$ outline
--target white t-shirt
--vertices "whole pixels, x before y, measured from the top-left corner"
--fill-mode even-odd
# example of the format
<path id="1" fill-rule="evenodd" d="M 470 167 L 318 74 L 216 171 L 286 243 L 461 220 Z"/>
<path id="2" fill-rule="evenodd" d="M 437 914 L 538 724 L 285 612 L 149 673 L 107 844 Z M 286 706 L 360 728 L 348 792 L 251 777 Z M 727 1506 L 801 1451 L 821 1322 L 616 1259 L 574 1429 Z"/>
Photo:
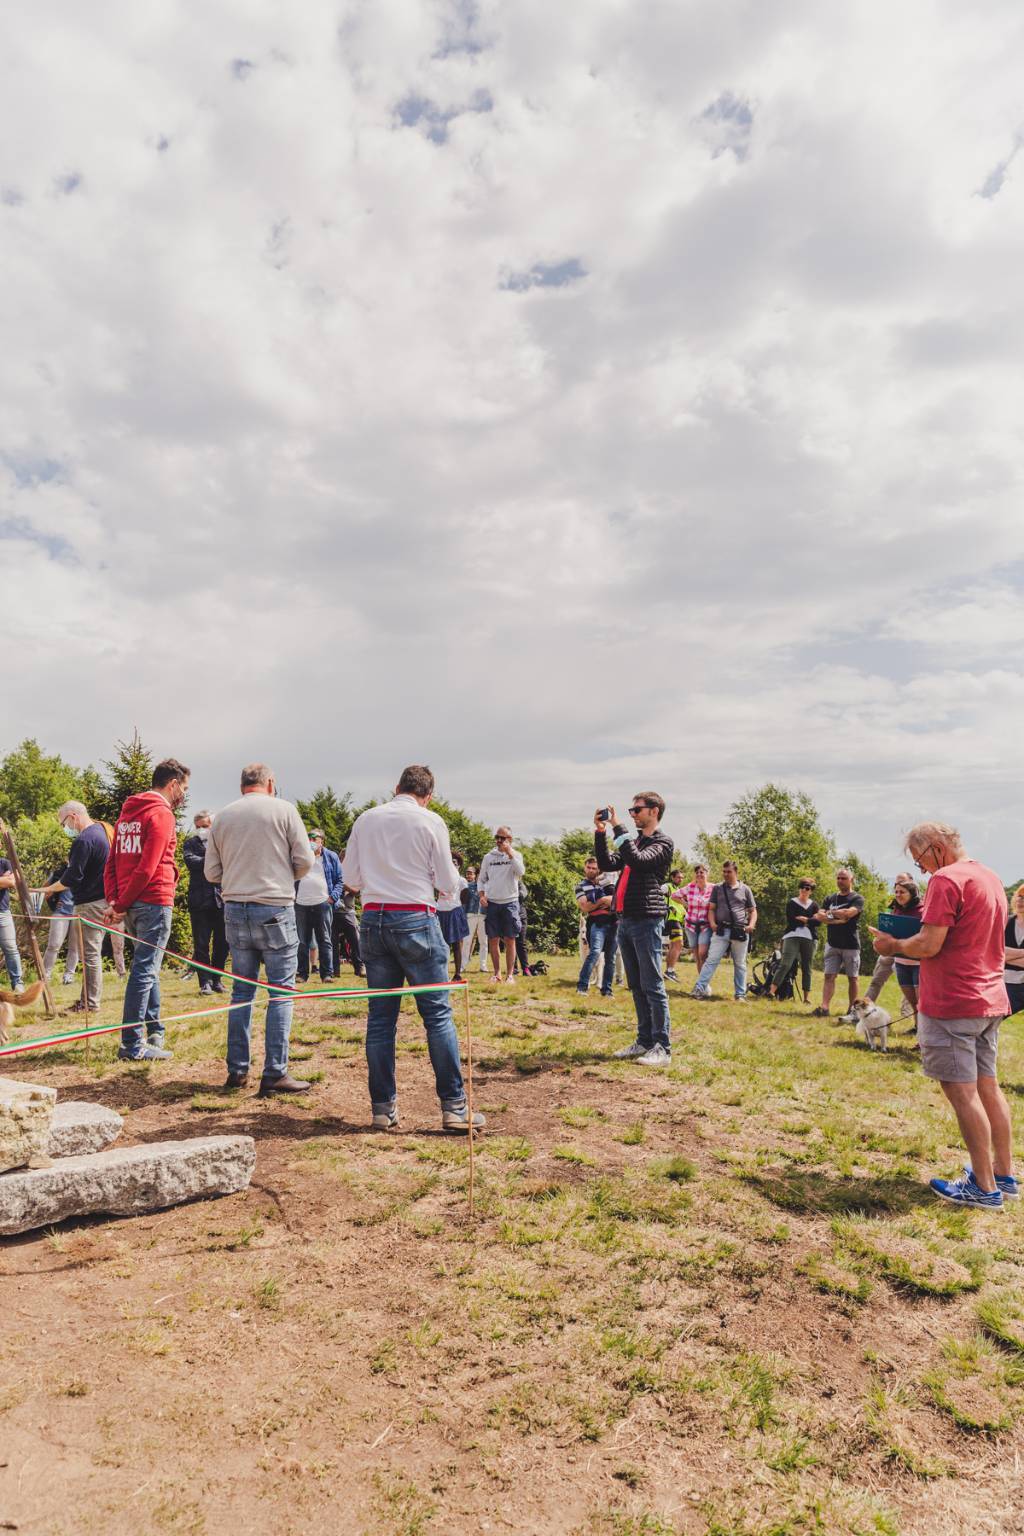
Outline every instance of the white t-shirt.
<path id="1" fill-rule="evenodd" d="M 1024 984 L 1024 969 L 1007 966 L 1004 971 L 1004 984 L 1008 986 L 1019 986 Z M 1019 919 L 1015 919 L 1014 926 L 1014 933 L 1015 943 L 1013 947 L 1024 948 L 1024 925 Z"/>
<path id="2" fill-rule="evenodd" d="M 295 899 L 297 905 L 308 906 L 323 904 L 329 900 L 329 893 L 323 867 L 323 859 L 315 857 L 313 869 L 298 882 Z"/>
<path id="3" fill-rule="evenodd" d="M 443 912 L 453 911 L 461 906 L 460 893 L 468 887 L 468 881 L 460 876 L 458 882 L 458 888 L 453 896 L 438 896 L 437 903 L 437 912 Z"/>
<path id="4" fill-rule="evenodd" d="M 794 925 L 788 932 L 784 934 L 782 938 L 797 938 L 804 939 L 816 937 L 816 929 L 812 924 L 802 925 Z M 812 904 L 811 898 L 804 902 L 797 897 L 792 900 L 805 911 L 809 910 Z"/>

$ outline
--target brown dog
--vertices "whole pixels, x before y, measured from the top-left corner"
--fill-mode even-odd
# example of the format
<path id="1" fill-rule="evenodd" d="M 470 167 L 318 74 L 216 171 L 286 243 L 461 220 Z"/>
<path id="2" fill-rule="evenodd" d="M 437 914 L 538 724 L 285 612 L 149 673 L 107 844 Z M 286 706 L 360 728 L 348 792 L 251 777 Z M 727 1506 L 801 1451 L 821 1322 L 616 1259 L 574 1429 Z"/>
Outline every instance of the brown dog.
<path id="1" fill-rule="evenodd" d="M 34 1002 L 43 991 L 43 981 L 38 981 L 18 994 L 4 989 L 0 989 L 0 1045 L 7 1043 L 9 1028 L 15 1024 L 15 1008 L 27 1006 Z"/>

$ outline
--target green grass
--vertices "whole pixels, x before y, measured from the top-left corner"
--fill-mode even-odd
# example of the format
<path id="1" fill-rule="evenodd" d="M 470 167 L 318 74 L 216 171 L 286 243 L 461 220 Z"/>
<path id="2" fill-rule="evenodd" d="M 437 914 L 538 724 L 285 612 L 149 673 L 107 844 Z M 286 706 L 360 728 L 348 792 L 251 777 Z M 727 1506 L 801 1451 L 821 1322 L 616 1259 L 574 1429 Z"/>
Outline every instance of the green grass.
<path id="1" fill-rule="evenodd" d="M 475 1144 L 476 1220 L 467 1218 L 468 1143 L 440 1137 L 421 1021 L 407 1006 L 399 1022 L 400 1135 L 365 1135 L 364 1011 L 356 1004 L 297 1004 L 295 1065 L 316 1084 L 305 1105 L 222 1094 L 224 1017 L 168 1030 L 174 1063 L 127 1073 L 115 1060 L 117 1040 L 28 1056 L 11 1069 L 64 1084 L 79 1074 L 104 1101 L 131 1107 L 145 1133 L 238 1129 L 258 1137 L 258 1187 L 241 1199 L 130 1222 L 57 1230 L 32 1256 L 94 1287 L 110 1317 L 109 1370 L 171 1374 L 184 1360 L 216 1434 L 232 1439 L 238 1394 L 205 1365 L 222 1347 L 225 1317 L 287 1344 L 288 1366 L 257 1420 L 277 1525 L 330 1529 L 337 1518 L 317 1477 L 281 1477 L 282 1445 L 301 1447 L 313 1423 L 326 1443 L 360 1446 L 344 1520 L 357 1536 L 426 1536 L 452 1522 L 474 1530 L 514 1503 L 524 1467 L 571 1486 L 579 1536 L 880 1536 L 900 1529 L 943 1529 L 945 1478 L 957 1475 L 984 1502 L 993 1435 L 1011 1463 L 1024 1436 L 1024 1212 L 1010 1208 L 996 1221 L 936 1204 L 925 1180 L 963 1159 L 952 1113 L 898 1033 L 886 1059 L 851 1048 L 848 1031 L 795 1005 L 699 1006 L 672 988 L 674 1065 L 658 1075 L 611 1057 L 635 1032 L 629 995 L 577 1009 L 571 958 L 535 984 L 495 994 L 471 976 L 477 1103 L 487 1106 L 489 1132 Z M 101 1367 L 76 1361 L 74 1313 L 49 1395 L 99 1429 L 111 1412 Z M 0 1406 L 22 1429 L 42 1421 L 28 1326 L 17 1317 L 6 1335 Z M 1024 1081 L 1024 1042 L 1008 1024 L 1000 1050 L 1008 1084 Z M 175 1236 L 149 1286 L 136 1270 L 166 1231 Z M 194 1005 L 194 988 L 165 973 L 167 1011 Z M 998 1529 L 998 1490 L 993 1488 L 982 1526 Z M 103 1015 L 119 1017 L 121 988 L 111 983 Z M 261 1063 L 262 1017 L 254 1021 L 254 1079 Z M 273 1190 L 287 1190 L 287 1222 L 275 1211 Z M 107 1440 L 127 1456 L 120 1419 Z"/>

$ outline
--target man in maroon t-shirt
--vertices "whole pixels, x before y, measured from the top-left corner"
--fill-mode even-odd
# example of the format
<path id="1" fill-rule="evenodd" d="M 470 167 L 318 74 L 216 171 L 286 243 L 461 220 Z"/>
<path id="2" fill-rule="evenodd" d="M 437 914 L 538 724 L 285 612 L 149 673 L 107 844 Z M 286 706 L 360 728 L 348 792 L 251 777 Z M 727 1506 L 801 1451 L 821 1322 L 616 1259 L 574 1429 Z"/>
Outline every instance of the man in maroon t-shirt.
<path id="1" fill-rule="evenodd" d="M 911 829 L 905 845 L 918 869 L 929 876 L 919 933 L 902 940 L 871 929 L 877 954 L 921 961 L 918 1037 L 925 1074 L 938 1080 L 954 1110 L 971 1159 L 960 1180 L 931 1179 L 930 1186 L 939 1197 L 959 1205 L 1000 1209 L 1005 1199 L 1020 1195 L 1012 1169 L 1010 1109 L 995 1077 L 999 1025 L 1010 1010 L 1003 979 L 1007 903 L 1002 883 L 994 872 L 966 856 L 958 831 L 946 825 L 928 822 Z"/>

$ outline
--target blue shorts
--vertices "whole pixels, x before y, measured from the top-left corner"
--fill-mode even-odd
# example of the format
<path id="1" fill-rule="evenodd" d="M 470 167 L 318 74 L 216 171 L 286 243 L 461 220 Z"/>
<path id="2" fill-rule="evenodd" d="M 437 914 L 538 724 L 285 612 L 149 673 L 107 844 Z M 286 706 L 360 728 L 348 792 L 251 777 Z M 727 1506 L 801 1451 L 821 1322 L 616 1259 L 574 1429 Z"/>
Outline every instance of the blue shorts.
<path id="1" fill-rule="evenodd" d="M 520 906 L 518 902 L 501 903 L 489 901 L 485 911 L 485 931 L 487 938 L 512 939 L 519 937 L 521 930 Z"/>
<path id="2" fill-rule="evenodd" d="M 897 961 L 895 965 L 896 978 L 899 985 L 917 987 L 919 983 L 919 976 L 920 968 L 919 964 L 913 964 Z"/>

